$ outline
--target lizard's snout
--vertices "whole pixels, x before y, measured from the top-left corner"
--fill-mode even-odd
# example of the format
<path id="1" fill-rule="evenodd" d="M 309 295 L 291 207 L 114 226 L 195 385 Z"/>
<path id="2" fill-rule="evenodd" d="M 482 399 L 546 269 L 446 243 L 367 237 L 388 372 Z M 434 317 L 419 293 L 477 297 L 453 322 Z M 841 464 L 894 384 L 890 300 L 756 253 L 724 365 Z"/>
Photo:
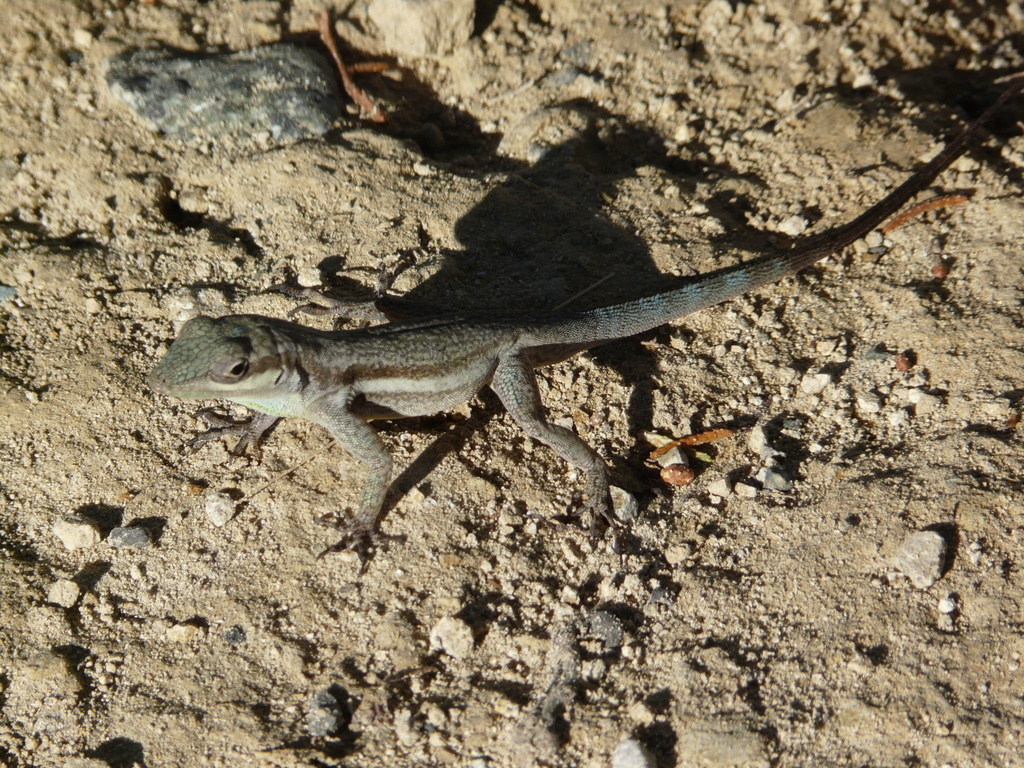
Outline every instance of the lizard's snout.
<path id="1" fill-rule="evenodd" d="M 162 374 L 159 365 L 151 371 L 147 377 L 147 381 L 151 389 L 160 394 L 169 394 L 169 388 L 168 383 Z"/>

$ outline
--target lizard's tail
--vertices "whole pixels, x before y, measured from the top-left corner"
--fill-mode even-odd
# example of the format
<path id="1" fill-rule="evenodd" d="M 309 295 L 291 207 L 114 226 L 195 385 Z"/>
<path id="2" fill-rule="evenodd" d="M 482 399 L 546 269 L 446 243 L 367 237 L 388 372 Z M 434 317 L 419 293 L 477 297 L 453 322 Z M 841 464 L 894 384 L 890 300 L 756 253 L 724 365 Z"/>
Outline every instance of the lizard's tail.
<path id="1" fill-rule="evenodd" d="M 966 144 L 989 119 L 1012 97 L 1024 88 L 1024 72 L 1005 79 L 1010 85 L 989 108 L 968 125 L 935 156 L 886 197 L 849 222 L 812 238 L 785 254 L 763 256 L 744 263 L 699 276 L 692 283 L 677 289 L 611 306 L 591 310 L 542 324 L 529 333 L 528 343 L 540 345 L 578 341 L 581 348 L 647 331 L 678 318 L 737 296 L 790 275 L 851 244 L 876 228 L 897 212 L 916 194 L 926 187 L 961 154 Z"/>

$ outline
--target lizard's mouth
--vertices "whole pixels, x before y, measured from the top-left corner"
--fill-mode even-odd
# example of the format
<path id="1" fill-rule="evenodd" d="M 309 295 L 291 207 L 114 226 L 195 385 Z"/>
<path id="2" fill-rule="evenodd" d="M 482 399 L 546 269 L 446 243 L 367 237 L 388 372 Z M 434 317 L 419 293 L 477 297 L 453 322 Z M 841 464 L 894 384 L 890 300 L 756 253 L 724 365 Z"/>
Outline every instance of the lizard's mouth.
<path id="1" fill-rule="evenodd" d="M 162 375 L 158 366 L 151 371 L 147 378 L 148 383 L 151 389 L 160 394 L 169 394 L 169 390 L 168 383 Z"/>

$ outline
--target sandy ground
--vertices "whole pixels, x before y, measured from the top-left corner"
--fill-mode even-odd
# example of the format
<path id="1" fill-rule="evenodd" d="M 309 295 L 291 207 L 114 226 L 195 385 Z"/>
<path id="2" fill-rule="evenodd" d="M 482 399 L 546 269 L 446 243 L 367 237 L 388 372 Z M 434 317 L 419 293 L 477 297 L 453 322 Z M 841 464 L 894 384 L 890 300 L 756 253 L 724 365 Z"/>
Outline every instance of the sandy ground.
<path id="1" fill-rule="evenodd" d="M 338 27 L 364 59 L 385 55 L 393 70 L 359 80 L 393 117 L 383 130 L 351 115 L 324 138 L 277 148 L 175 144 L 150 132 L 106 90 L 103 60 L 133 45 L 241 49 L 282 39 L 307 40 L 319 8 L 306 0 L 5 1 L 0 9 L 0 282 L 17 292 L 0 306 L 0 763 L 9 766 L 610 766 L 616 745 L 631 738 L 650 753 L 627 766 L 1007 766 L 1024 764 L 1024 595 L 1021 439 L 1024 253 L 1024 102 L 1013 103 L 935 188 L 970 193 L 969 203 L 926 215 L 779 284 L 633 340 L 616 343 L 540 373 L 550 414 L 594 444 L 641 506 L 620 555 L 566 518 L 578 504 L 578 477 L 546 449 L 524 438 L 488 393 L 453 413 L 382 427 L 404 477 L 383 529 L 408 538 L 380 553 L 364 572 L 346 555 L 316 558 L 338 535 L 316 519 L 350 509 L 359 491 L 359 467 L 318 428 L 295 420 L 279 425 L 258 459 L 231 458 L 222 442 L 188 454 L 196 405 L 153 395 L 144 378 L 188 316 L 249 311 L 283 317 L 295 302 L 265 289 L 289 278 L 370 292 L 385 273 L 397 292 L 452 307 L 548 308 L 609 277 L 572 304 L 581 308 L 641 294 L 676 276 L 711 270 L 845 220 L 879 198 L 993 97 L 992 78 L 1024 67 L 1022 3 L 906 2 L 622 3 L 617 9 L 562 0 L 480 7 L 473 39 L 442 58 L 389 57 L 360 3 Z M 646 457 L 646 433 L 677 436 L 726 425 L 737 433 L 691 457 L 700 474 L 691 487 L 666 487 Z M 943 578 L 919 590 L 893 567 L 903 539 L 921 529 L 937 530 L 950 549 Z M 143 527 L 155 540 L 149 548 L 113 548 L 108 539 L 69 551 L 53 526 L 76 515 L 107 535 L 118 526 Z M 765 455 L 758 436 L 779 452 L 791 489 L 753 491 Z M 219 528 L 205 513 L 211 492 L 237 501 L 235 517 Z"/>

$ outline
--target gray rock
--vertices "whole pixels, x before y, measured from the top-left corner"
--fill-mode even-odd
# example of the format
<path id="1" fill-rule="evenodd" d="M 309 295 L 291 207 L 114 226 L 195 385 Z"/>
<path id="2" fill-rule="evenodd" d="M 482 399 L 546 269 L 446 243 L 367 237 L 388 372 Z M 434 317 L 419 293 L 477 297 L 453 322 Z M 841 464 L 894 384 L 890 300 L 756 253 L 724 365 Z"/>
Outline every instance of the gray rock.
<path id="1" fill-rule="evenodd" d="M 368 11 L 369 18 L 378 28 L 385 45 L 395 54 L 410 56 L 433 56 L 446 55 L 470 39 L 474 25 L 475 0 L 370 0 Z"/>
<path id="2" fill-rule="evenodd" d="M 322 690 L 315 694 L 308 704 L 305 722 L 307 731 L 313 738 L 322 738 L 339 730 L 343 723 L 343 713 L 340 705 L 335 696 L 328 690 Z"/>
<path id="3" fill-rule="evenodd" d="M 147 529 L 139 527 L 119 527 L 111 530 L 106 542 L 111 546 L 118 548 L 145 548 L 150 546 L 152 542 L 151 535 Z"/>
<path id="4" fill-rule="evenodd" d="M 289 44 L 276 44 L 231 54 L 187 54 L 162 49 L 129 51 L 109 59 L 106 80 L 112 94 L 129 106 L 151 129 L 181 140 L 228 138 L 242 142 L 256 139 L 281 143 L 324 134 L 341 114 L 339 93 L 335 75 L 325 58 L 314 50 Z"/>
<path id="5" fill-rule="evenodd" d="M 907 577 L 917 589 L 927 589 L 940 579 L 946 559 L 947 547 L 945 539 L 935 531 L 919 531 L 906 538 L 895 557 L 895 567 Z"/>
<path id="6" fill-rule="evenodd" d="M 623 522 L 630 522 L 638 517 L 639 509 L 638 501 L 633 495 L 621 488 L 616 486 L 609 487 L 614 512 L 617 518 Z"/>
<path id="7" fill-rule="evenodd" d="M 758 479 L 762 482 L 763 486 L 766 490 L 785 492 L 790 491 L 793 486 L 792 480 L 788 478 L 784 471 L 775 466 L 771 466 L 763 469 L 758 475 Z"/>
<path id="8" fill-rule="evenodd" d="M 600 641 L 606 654 L 617 652 L 622 646 L 624 635 L 622 624 L 617 617 L 605 611 L 597 610 L 590 614 L 586 621 L 585 632 Z"/>

